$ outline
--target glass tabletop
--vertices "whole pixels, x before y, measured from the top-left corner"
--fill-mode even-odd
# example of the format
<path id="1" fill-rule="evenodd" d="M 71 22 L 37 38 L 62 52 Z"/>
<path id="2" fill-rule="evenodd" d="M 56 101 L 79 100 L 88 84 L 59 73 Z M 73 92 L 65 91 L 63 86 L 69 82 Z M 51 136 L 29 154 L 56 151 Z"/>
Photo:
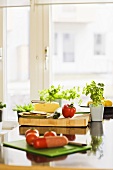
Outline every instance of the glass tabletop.
<path id="1" fill-rule="evenodd" d="M 21 166 L 47 166 L 52 167 L 73 168 L 104 168 L 108 169 L 112 168 L 113 170 L 113 140 L 112 136 L 113 128 L 113 120 L 111 119 L 109 120 L 103 120 L 103 122 L 93 122 L 89 123 L 88 127 L 77 127 L 75 128 L 71 127 L 65 128 L 67 127 L 36 127 L 39 131 L 42 136 L 46 130 L 52 130 L 56 131 L 57 135 L 63 135 L 68 136 L 69 140 L 81 143 L 85 143 L 92 146 L 92 148 L 93 149 L 82 152 L 65 155 L 53 158 L 49 158 L 19 150 L 3 146 L 3 142 L 7 142 L 25 139 L 25 132 L 30 126 L 17 126 L 10 129 L 3 129 L 3 130 L 0 135 L 0 141 L 1 145 L 0 150 L 0 164 L 10 165 Z"/>

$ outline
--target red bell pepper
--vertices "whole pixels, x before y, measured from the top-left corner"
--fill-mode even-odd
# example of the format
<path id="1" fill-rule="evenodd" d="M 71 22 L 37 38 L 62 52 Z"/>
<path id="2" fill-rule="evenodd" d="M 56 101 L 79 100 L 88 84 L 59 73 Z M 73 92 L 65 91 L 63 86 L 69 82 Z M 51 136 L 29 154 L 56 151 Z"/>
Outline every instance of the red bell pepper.
<path id="1" fill-rule="evenodd" d="M 72 118 L 76 112 L 76 109 L 72 103 L 70 104 L 71 105 L 67 104 L 62 107 L 62 113 L 65 118 L 69 118 L 68 117 Z"/>

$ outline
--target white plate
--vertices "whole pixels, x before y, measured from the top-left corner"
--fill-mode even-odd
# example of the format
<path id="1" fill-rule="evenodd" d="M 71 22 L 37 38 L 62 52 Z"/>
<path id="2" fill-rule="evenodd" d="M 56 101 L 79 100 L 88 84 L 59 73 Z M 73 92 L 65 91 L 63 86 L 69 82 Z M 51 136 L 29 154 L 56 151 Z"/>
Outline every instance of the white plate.
<path id="1" fill-rule="evenodd" d="M 30 111 L 30 113 L 34 114 L 38 114 L 45 115 L 48 113 L 41 111 L 36 111 L 32 110 L 34 111 Z"/>

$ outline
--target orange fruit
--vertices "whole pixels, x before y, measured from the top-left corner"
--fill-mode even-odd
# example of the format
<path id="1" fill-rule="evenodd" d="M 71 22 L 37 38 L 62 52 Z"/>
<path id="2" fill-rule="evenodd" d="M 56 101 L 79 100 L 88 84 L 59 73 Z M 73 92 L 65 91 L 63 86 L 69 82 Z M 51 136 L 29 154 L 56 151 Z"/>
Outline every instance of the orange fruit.
<path id="1" fill-rule="evenodd" d="M 108 99 L 104 99 L 104 101 L 105 105 L 103 106 L 107 107 L 108 106 L 112 106 L 113 102 L 112 101 Z"/>

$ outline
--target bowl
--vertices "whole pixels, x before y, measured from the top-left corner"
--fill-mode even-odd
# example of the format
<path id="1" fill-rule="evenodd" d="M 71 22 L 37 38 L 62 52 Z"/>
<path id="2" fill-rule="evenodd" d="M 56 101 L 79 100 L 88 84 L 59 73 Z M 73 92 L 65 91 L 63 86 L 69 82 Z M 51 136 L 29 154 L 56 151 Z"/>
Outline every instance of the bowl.
<path id="1" fill-rule="evenodd" d="M 103 117 L 104 119 L 108 119 L 113 118 L 113 106 L 107 106 L 109 107 L 104 107 L 104 113 Z"/>

